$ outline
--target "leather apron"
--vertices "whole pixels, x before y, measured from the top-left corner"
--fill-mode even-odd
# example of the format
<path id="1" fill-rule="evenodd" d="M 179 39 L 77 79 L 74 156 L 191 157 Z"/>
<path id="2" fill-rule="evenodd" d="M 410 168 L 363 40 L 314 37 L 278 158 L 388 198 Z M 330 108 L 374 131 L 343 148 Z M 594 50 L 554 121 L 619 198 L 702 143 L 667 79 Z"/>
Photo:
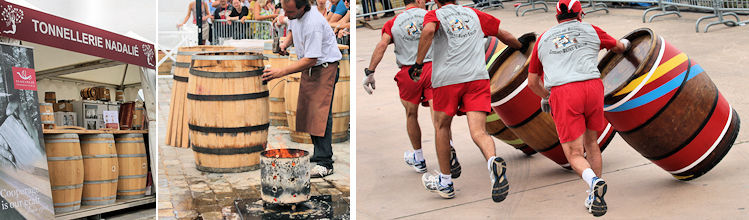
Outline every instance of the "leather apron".
<path id="1" fill-rule="evenodd" d="M 331 109 L 332 99 L 338 68 L 338 62 L 328 63 L 326 68 L 324 64 L 302 71 L 298 99 L 296 125 L 297 131 L 303 132 L 307 132 L 314 136 L 322 137 L 325 133 L 328 116 Z"/>

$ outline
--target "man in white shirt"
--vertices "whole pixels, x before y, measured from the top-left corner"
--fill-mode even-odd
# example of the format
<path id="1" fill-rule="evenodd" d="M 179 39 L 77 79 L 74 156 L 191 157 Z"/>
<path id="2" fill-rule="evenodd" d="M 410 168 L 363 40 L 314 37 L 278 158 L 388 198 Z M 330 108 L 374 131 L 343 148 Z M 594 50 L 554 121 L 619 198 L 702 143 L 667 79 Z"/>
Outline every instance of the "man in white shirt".
<path id="1" fill-rule="evenodd" d="M 338 61 L 343 57 L 338 49 L 335 36 L 324 17 L 305 0 L 282 0 L 282 6 L 289 21 L 289 32 L 286 39 L 280 46 L 282 53 L 286 53 L 286 48 L 293 44 L 300 61 L 282 68 L 266 69 L 262 80 L 269 80 L 293 73 L 302 72 L 299 93 L 296 124 L 297 131 L 310 133 L 314 147 L 314 151 L 311 161 L 317 164 L 312 170 L 311 177 L 323 177 L 333 173 L 332 147 L 331 143 L 332 117 L 332 102 L 334 87 L 338 77 Z"/>

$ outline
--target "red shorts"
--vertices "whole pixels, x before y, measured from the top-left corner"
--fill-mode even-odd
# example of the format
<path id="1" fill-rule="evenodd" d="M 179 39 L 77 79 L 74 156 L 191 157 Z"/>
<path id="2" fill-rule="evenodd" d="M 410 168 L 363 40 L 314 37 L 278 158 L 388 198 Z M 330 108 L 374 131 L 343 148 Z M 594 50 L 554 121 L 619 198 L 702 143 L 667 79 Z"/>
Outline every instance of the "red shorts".
<path id="1" fill-rule="evenodd" d="M 423 67 L 421 76 L 419 82 L 414 82 L 409 76 L 408 71 L 411 66 L 402 66 L 400 71 L 395 75 L 394 79 L 396 82 L 399 89 L 399 94 L 401 99 L 417 105 L 420 103 L 425 106 L 428 106 L 428 101 L 432 100 L 433 96 L 433 91 L 431 85 L 432 62 L 426 62 Z"/>
<path id="2" fill-rule="evenodd" d="M 450 116 L 454 116 L 456 114 L 461 115 L 471 111 L 481 111 L 489 113 L 491 110 L 490 90 L 489 79 L 478 80 L 434 88 L 434 96 L 433 107 L 434 111 L 438 111 L 443 112 Z"/>
<path id="3" fill-rule="evenodd" d="M 593 79 L 589 80 L 569 83 L 559 86 L 552 87 L 549 100 L 552 110 L 552 117 L 555 123 L 560 142 L 565 143 L 574 140 L 579 137 L 588 129 L 596 131 L 600 133 L 606 126 L 606 121 L 603 114 L 603 85 L 601 79 Z"/>

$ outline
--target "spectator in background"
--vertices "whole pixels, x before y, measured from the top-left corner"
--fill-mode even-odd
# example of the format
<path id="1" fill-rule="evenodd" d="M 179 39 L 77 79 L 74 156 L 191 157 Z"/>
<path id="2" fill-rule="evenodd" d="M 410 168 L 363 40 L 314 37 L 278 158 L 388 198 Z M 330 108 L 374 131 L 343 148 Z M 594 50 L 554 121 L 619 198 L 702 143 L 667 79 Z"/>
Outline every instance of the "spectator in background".
<path id="1" fill-rule="evenodd" d="M 253 6 L 252 13 L 254 17 L 253 20 L 264 21 L 262 20 L 270 21 L 277 17 L 279 15 L 274 13 L 273 6 L 273 2 L 270 0 L 258 0 Z"/>
<path id="2" fill-rule="evenodd" d="M 329 17 L 327 17 L 329 9 L 328 6 L 330 4 L 328 0 L 316 0 L 316 7 L 319 13 L 320 12 L 326 19 Z"/>
<path id="3" fill-rule="evenodd" d="M 376 11 L 374 0 L 361 0 L 362 5 L 364 14 L 371 13 Z M 366 21 L 370 21 L 372 17 L 368 16 L 364 16 L 364 20 Z M 377 15 L 373 15 L 374 19 L 377 19 Z"/>
<path id="4" fill-rule="evenodd" d="M 331 6 L 328 15 L 324 18 L 326 18 L 329 24 L 337 22 L 344 16 L 345 16 L 348 11 L 348 8 L 347 8 L 342 0 L 331 0 Z"/>
<path id="5" fill-rule="evenodd" d="M 213 18 L 216 19 L 228 19 L 230 14 L 231 14 L 233 8 L 228 4 L 228 0 L 219 0 L 213 3 L 213 4 L 216 8 L 213 14 Z"/>
<path id="6" fill-rule="evenodd" d="M 207 3 L 203 1 L 202 9 L 203 13 L 202 14 L 202 37 L 204 41 L 203 44 L 205 43 L 205 40 L 209 39 L 210 35 L 209 36 L 210 30 L 210 25 L 208 21 L 211 17 Z M 197 23 L 197 13 L 195 12 L 197 9 L 195 2 L 190 2 L 188 6 L 188 10 L 187 14 L 184 19 L 180 24 L 176 24 L 178 29 L 182 27 L 189 19 L 191 15 L 193 15 L 193 19 L 192 23 L 195 24 Z"/>
<path id="7" fill-rule="evenodd" d="M 233 0 L 232 3 L 233 9 L 232 9 L 228 19 L 226 19 L 230 21 L 233 20 L 245 20 L 249 12 L 249 9 L 241 4 L 240 0 Z"/>
<path id="8" fill-rule="evenodd" d="M 329 22 L 330 26 L 334 29 L 334 33 L 336 34 L 338 38 L 348 35 L 348 32 L 350 20 L 350 10 L 349 1 L 351 0 L 339 0 L 339 2 L 343 2 L 348 11 L 346 13 L 343 17 L 336 22 Z M 339 32 L 343 30 L 345 30 L 346 34 L 340 34 Z"/>
<path id="9" fill-rule="evenodd" d="M 391 0 L 381 0 L 381 2 L 383 6 L 383 10 L 388 10 L 392 9 L 392 5 L 390 1 Z M 392 12 L 387 12 L 382 16 L 385 17 L 390 17 L 395 16 L 395 12 L 391 11 Z"/>

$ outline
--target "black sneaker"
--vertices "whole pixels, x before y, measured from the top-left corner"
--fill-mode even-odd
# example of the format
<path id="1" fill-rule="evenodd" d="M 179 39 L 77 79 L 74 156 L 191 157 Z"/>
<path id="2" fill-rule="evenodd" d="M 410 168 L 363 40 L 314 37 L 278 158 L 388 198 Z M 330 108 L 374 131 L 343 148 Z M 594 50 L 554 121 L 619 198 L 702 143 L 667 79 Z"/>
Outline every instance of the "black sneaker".
<path id="1" fill-rule="evenodd" d="M 457 178 L 460 176 L 462 171 L 460 163 L 459 163 L 455 149 L 451 146 L 451 169 L 450 167 L 451 174 L 451 178 Z"/>
<path id="2" fill-rule="evenodd" d="M 506 164 L 502 157 L 495 157 L 492 166 L 491 179 L 492 185 L 492 189 L 491 193 L 493 201 L 497 203 L 503 201 L 507 196 L 509 192 L 509 183 L 506 177 Z"/>
<path id="3" fill-rule="evenodd" d="M 602 216 L 607 212 L 607 205 L 604 199 L 604 196 L 607 190 L 607 184 L 603 179 L 597 178 L 592 182 L 594 182 L 593 186 L 593 190 L 589 192 L 589 197 L 593 198 L 591 205 L 588 208 L 588 212 L 592 214 L 597 217 Z"/>

